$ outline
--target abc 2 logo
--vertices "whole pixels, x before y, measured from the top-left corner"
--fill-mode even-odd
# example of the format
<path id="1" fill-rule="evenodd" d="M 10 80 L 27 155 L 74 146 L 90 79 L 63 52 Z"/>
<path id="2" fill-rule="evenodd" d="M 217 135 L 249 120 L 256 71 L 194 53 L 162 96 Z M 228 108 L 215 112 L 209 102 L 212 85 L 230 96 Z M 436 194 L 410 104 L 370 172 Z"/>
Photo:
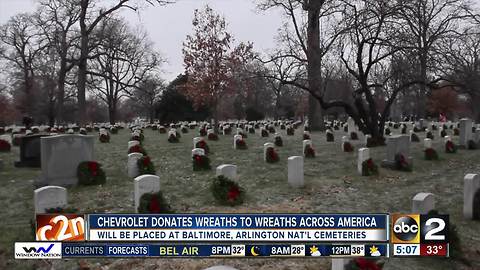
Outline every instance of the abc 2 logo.
<path id="1" fill-rule="evenodd" d="M 392 214 L 391 233 L 391 242 L 395 244 L 418 244 L 422 243 L 426 244 L 433 243 L 448 243 L 449 227 L 449 215 L 430 215 L 408 214 Z"/>

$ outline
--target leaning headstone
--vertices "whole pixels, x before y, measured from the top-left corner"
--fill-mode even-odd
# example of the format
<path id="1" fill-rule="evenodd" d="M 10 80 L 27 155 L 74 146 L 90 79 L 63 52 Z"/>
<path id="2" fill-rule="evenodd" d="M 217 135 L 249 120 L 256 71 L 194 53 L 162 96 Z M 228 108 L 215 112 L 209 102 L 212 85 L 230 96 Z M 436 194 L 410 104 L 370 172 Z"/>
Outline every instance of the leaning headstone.
<path id="1" fill-rule="evenodd" d="M 58 135 L 56 136 L 40 137 L 41 151 L 41 168 L 42 170 L 40 178 L 38 178 L 36 184 L 40 186 L 43 185 L 47 185 L 68 186 L 77 184 L 77 169 L 79 164 L 84 161 L 94 161 L 94 136 L 76 135 Z"/>
<path id="2" fill-rule="evenodd" d="M 138 208 L 140 204 L 140 200 L 142 195 L 146 193 L 154 193 L 160 191 L 160 177 L 155 175 L 150 175 L 146 174 L 148 175 L 143 175 L 139 176 L 134 179 L 134 193 L 135 211 L 138 212 Z"/>
<path id="3" fill-rule="evenodd" d="M 302 156 L 293 156 L 288 158 L 288 182 L 291 186 L 296 187 L 303 187 L 304 185 L 304 160 Z"/>
<path id="4" fill-rule="evenodd" d="M 34 191 L 34 206 L 35 214 L 39 214 L 46 213 L 46 209 L 59 208 L 64 208 L 67 204 L 67 189 L 62 187 L 56 186 L 46 186 L 39 188 Z"/>
<path id="5" fill-rule="evenodd" d="M 435 209 L 435 199 L 433 194 L 431 193 L 426 193 L 420 192 L 422 193 L 418 193 L 413 197 L 412 202 L 412 213 L 426 214 L 431 211 Z"/>
<path id="6" fill-rule="evenodd" d="M 362 163 L 367 160 L 370 159 L 370 149 L 368 148 L 360 148 L 358 151 L 357 168 L 357 172 L 358 170 L 359 175 L 362 175 Z"/>
<path id="7" fill-rule="evenodd" d="M 399 154 L 403 155 L 411 164 L 410 149 L 410 137 L 407 135 L 398 135 L 392 136 L 387 138 L 387 158 L 382 161 L 382 167 L 393 168 L 395 165 L 395 155 Z"/>
<path id="8" fill-rule="evenodd" d="M 480 175 L 476 174 L 467 174 L 464 178 L 464 191 L 463 198 L 464 196 L 463 208 L 463 212 L 464 218 L 471 220 L 480 220 Z"/>
<path id="9" fill-rule="evenodd" d="M 141 153 L 136 152 L 128 154 L 127 165 L 127 171 L 128 177 L 133 178 L 137 177 L 139 175 L 139 171 L 137 163 L 138 160 L 143 157 L 143 154 Z"/>
<path id="10" fill-rule="evenodd" d="M 224 164 L 219 166 L 216 168 L 216 175 L 217 177 L 221 175 L 225 177 L 235 181 L 238 180 L 237 171 L 237 167 L 236 165 L 228 164 Z"/>
<path id="11" fill-rule="evenodd" d="M 468 146 L 468 141 L 471 140 L 472 136 L 472 120 L 467 118 L 463 118 L 465 119 L 461 119 L 459 123 L 459 146 L 463 148 L 467 148 Z"/>

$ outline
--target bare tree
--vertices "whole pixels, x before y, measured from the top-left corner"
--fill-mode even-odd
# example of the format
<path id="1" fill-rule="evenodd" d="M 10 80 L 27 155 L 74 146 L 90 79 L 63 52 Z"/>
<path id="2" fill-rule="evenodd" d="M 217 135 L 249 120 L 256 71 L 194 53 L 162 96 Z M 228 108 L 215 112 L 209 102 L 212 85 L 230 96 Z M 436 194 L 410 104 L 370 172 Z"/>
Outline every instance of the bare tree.
<path id="1" fill-rule="evenodd" d="M 113 4 L 107 7 L 103 6 L 99 7 L 100 1 L 96 0 L 71 0 L 78 2 L 80 9 L 79 19 L 80 31 L 80 53 L 77 60 L 78 70 L 78 78 L 77 82 L 78 92 L 77 98 L 78 102 L 79 123 L 83 125 L 86 119 L 85 109 L 86 103 L 85 99 L 88 68 L 88 60 L 95 57 L 90 54 L 90 39 L 93 32 L 100 22 L 120 9 L 127 8 L 136 11 L 140 8 L 142 3 L 146 3 L 152 5 L 156 4 L 163 5 L 173 2 L 174 1 L 160 0 L 115 0 Z"/>
<path id="2" fill-rule="evenodd" d="M 139 83 L 139 86 L 134 91 L 132 98 L 135 102 L 135 104 L 139 107 L 140 111 L 144 112 L 148 116 L 150 123 L 154 123 L 156 105 L 166 88 L 165 82 L 161 79 L 153 76 L 149 76 Z"/>
<path id="3" fill-rule="evenodd" d="M 63 110 L 66 93 L 65 92 L 66 82 L 68 73 L 71 71 L 75 64 L 73 60 L 75 51 L 75 46 L 78 39 L 78 34 L 74 28 L 79 19 L 79 9 L 77 1 L 49 0 L 42 0 L 36 16 L 37 24 L 42 30 L 42 37 L 46 39 L 49 47 L 55 51 L 59 59 L 56 74 L 56 110 L 55 115 L 58 122 L 63 122 Z"/>
<path id="4" fill-rule="evenodd" d="M 152 45 L 148 40 L 146 33 L 140 31 L 136 32 L 132 31 L 123 20 L 116 18 L 110 18 L 103 21 L 96 31 L 92 39 L 96 41 L 96 45 L 92 52 L 98 56 L 91 63 L 89 71 L 89 85 L 94 88 L 96 95 L 108 105 L 110 123 L 114 124 L 116 120 L 116 114 L 118 102 L 123 98 L 132 96 L 132 90 L 139 87 L 139 83 L 146 78 L 148 74 L 157 68 L 161 61 L 157 53 L 153 51 Z"/>
<path id="5" fill-rule="evenodd" d="M 17 100 L 17 106 L 20 111 L 25 114 L 32 114 L 33 110 L 33 100 L 32 95 L 34 85 L 35 69 L 35 61 L 46 47 L 45 43 L 41 42 L 39 36 L 40 34 L 37 28 L 32 14 L 22 13 L 12 17 L 7 23 L 0 28 L 0 40 L 4 45 L 2 50 L 0 50 L 0 58 L 4 59 L 10 64 L 14 71 L 21 73 L 22 89 L 22 93 L 21 100 Z"/>
<path id="6" fill-rule="evenodd" d="M 397 28 L 409 39 L 408 47 L 412 48 L 417 61 L 415 69 L 418 77 L 423 83 L 419 85 L 419 90 L 417 94 L 417 114 L 421 117 L 425 117 L 426 98 L 429 92 L 427 86 L 429 73 L 431 77 L 433 55 L 435 51 L 435 47 L 444 39 L 449 36 L 456 33 L 461 21 L 472 17 L 470 8 L 467 0 L 398 0 L 399 11 L 398 16 L 401 28 Z"/>

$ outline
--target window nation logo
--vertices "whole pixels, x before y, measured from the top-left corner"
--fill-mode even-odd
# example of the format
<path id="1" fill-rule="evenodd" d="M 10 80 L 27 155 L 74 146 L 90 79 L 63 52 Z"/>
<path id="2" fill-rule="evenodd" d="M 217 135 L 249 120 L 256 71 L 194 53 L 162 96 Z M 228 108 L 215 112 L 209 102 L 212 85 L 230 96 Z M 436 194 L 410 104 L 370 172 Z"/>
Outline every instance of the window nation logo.
<path id="1" fill-rule="evenodd" d="M 62 244 L 59 242 L 15 242 L 15 259 L 62 259 Z"/>

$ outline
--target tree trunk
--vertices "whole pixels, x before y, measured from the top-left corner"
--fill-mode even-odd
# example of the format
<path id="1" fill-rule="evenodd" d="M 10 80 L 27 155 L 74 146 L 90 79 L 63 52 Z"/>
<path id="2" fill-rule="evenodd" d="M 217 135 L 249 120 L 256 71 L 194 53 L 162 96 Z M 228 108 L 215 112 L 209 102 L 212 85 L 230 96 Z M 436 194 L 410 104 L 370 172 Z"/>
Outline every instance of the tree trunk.
<path id="1" fill-rule="evenodd" d="M 113 102 L 108 104 L 109 116 L 109 121 L 111 125 L 114 125 L 116 122 L 116 106 L 115 102 Z"/>
<path id="2" fill-rule="evenodd" d="M 89 51 L 88 44 L 88 35 L 86 23 L 86 14 L 88 5 L 88 1 L 81 1 L 81 9 L 79 23 L 80 21 L 80 32 L 81 36 L 80 51 L 80 56 L 78 66 L 77 90 L 78 112 L 78 122 L 82 127 L 86 122 L 86 99 L 85 95 L 86 91 L 87 67 L 87 60 Z"/>
<path id="3" fill-rule="evenodd" d="M 420 56 L 420 73 L 422 84 L 420 84 L 420 89 L 419 98 L 417 102 L 418 116 L 420 118 L 425 118 L 426 116 L 426 109 L 427 87 L 426 85 L 427 81 L 427 55 L 423 52 Z"/>
<path id="4" fill-rule="evenodd" d="M 322 81 L 321 76 L 321 59 L 320 36 L 319 17 L 321 6 L 323 5 L 323 1 L 310 1 L 308 5 L 308 17 L 307 40 L 307 58 L 308 62 L 307 66 L 308 74 L 308 83 L 310 91 L 320 94 Z M 309 108 L 308 115 L 309 127 L 311 131 L 320 130 L 324 131 L 325 127 L 321 110 L 317 109 L 318 105 L 318 101 L 311 95 L 309 97 Z"/>
<path id="5" fill-rule="evenodd" d="M 57 110 L 56 108 L 57 121 L 62 124 L 64 123 L 64 119 L 63 115 L 64 107 L 65 87 L 65 80 L 66 74 L 65 67 L 62 60 L 62 62 L 59 73 L 57 83 Z"/>

